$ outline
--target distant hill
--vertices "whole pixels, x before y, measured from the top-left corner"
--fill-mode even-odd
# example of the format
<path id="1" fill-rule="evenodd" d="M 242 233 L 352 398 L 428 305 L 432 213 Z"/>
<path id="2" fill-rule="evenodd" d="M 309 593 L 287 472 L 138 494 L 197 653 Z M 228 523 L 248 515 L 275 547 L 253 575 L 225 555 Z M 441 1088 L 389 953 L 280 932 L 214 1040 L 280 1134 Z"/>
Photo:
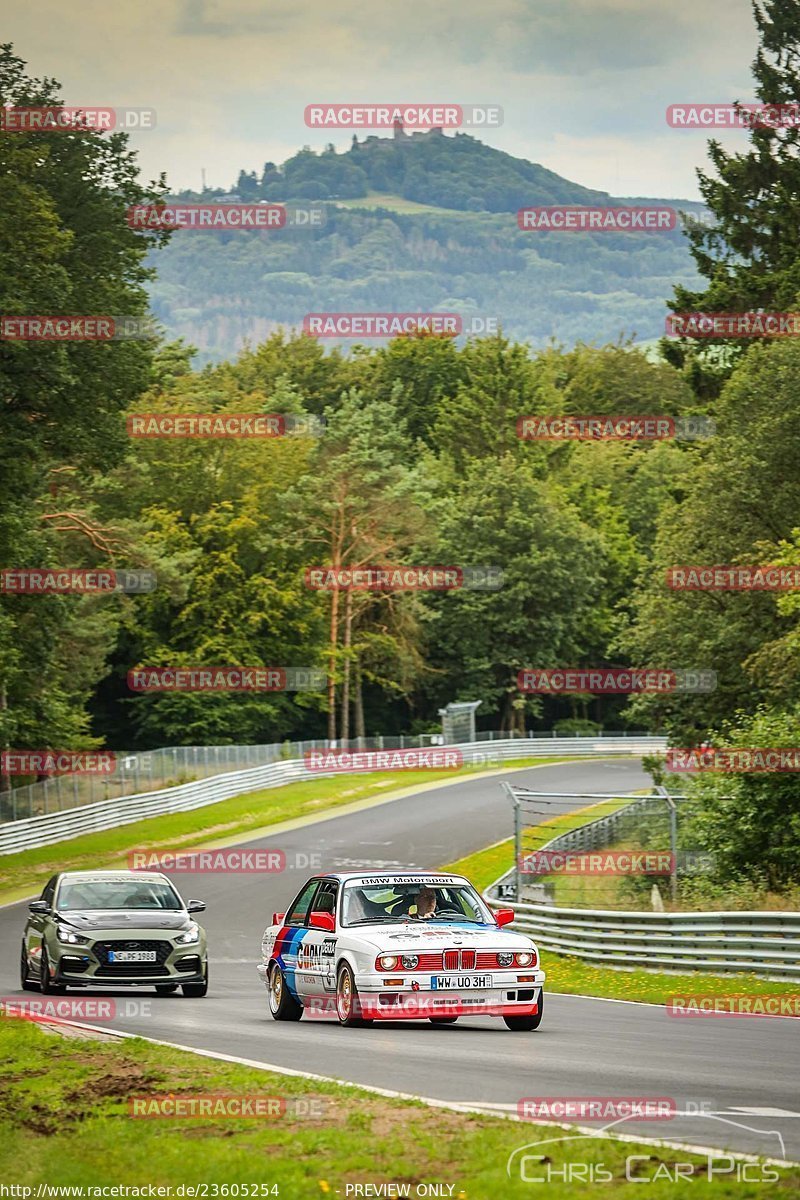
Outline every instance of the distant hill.
<path id="1" fill-rule="evenodd" d="M 694 286 L 698 279 L 682 232 L 648 234 L 523 232 L 517 228 L 516 211 L 523 206 L 557 204 L 603 205 L 629 202 L 569 181 L 542 166 L 497 150 L 468 135 L 449 136 L 434 133 L 355 139 L 347 152 L 301 150 L 280 167 L 267 162 L 260 174 L 241 172 L 234 191 L 181 192 L 183 200 L 311 202 L 325 206 L 327 220 L 324 228 L 238 233 L 177 232 L 167 247 L 151 255 L 159 277 L 152 289 L 153 308 L 171 336 L 182 336 L 200 348 L 202 362 L 232 356 L 246 339 L 256 342 L 278 326 L 299 326 L 308 311 L 451 311 L 498 320 L 508 336 L 533 343 L 615 340 L 621 335 L 647 339 L 659 336 L 673 283 Z M 693 214 L 703 207 L 695 202 L 647 200 L 647 204 L 667 203 Z"/>

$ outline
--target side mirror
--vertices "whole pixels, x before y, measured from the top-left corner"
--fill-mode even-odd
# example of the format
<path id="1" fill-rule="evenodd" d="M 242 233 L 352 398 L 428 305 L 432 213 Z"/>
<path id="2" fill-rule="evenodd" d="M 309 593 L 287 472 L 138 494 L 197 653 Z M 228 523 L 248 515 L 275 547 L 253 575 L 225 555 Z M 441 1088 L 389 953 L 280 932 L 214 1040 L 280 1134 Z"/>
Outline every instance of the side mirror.
<path id="1" fill-rule="evenodd" d="M 504 926 L 514 921 L 515 917 L 515 911 L 510 908 L 504 908 L 496 911 L 495 916 L 496 924 L 500 927 Z"/>
<path id="2" fill-rule="evenodd" d="M 284 922 L 285 914 L 280 912 L 274 912 L 272 915 L 272 919 L 271 924 L 273 925 L 282 926 Z"/>
<path id="3" fill-rule="evenodd" d="M 203 912 L 206 908 L 206 903 L 200 900 L 189 900 L 187 904 L 187 913 Z"/>
<path id="4" fill-rule="evenodd" d="M 333 913 L 325 912 L 313 912 L 310 917 L 309 923 L 312 928 L 323 930 L 331 933 L 335 932 L 335 917 Z"/>
<path id="5" fill-rule="evenodd" d="M 51 910 L 50 906 L 47 901 L 38 898 L 37 900 L 31 901 L 28 906 L 30 913 L 35 914 L 48 914 Z"/>

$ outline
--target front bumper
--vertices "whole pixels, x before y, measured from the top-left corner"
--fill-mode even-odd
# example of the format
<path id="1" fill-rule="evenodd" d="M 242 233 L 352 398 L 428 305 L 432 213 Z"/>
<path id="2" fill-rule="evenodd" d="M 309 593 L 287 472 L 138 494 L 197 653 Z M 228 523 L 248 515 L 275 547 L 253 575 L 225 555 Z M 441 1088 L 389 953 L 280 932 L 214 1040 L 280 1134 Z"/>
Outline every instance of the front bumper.
<path id="1" fill-rule="evenodd" d="M 156 960 L 145 964 L 130 962 L 116 964 L 110 961 L 105 947 L 118 939 L 98 938 L 88 946 L 74 945 L 57 942 L 47 953 L 54 970 L 53 982 L 60 986 L 108 989 L 202 982 L 205 976 L 207 950 L 204 939 L 197 942 L 176 946 L 169 937 L 152 936 L 147 939 L 139 939 L 155 949 Z"/>
<path id="2" fill-rule="evenodd" d="M 519 980 L 520 970 L 490 972 L 491 985 L 487 987 L 467 987 L 442 990 L 433 987 L 430 974 L 418 979 L 404 975 L 402 984 L 386 987 L 386 980 L 371 973 L 356 975 L 356 982 L 362 1014 L 373 1019 L 398 1020 L 474 1015 L 478 1016 L 533 1015 L 537 1014 L 546 976 L 542 970 L 525 971 L 523 980 Z"/>

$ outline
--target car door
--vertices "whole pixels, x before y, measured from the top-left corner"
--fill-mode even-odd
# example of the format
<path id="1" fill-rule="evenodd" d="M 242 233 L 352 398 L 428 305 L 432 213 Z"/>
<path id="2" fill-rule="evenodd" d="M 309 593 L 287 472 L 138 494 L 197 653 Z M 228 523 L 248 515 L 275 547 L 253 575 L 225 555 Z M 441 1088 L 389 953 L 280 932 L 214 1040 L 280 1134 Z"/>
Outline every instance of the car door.
<path id="1" fill-rule="evenodd" d="M 51 915 L 47 913 L 30 913 L 28 919 L 25 932 L 26 949 L 30 966 L 35 976 L 40 975 L 41 955 L 45 932 L 48 924 L 52 919 Z M 53 876 L 45 886 L 39 898 L 44 901 L 52 908 L 58 876 Z"/>
<path id="2" fill-rule="evenodd" d="M 308 934 L 307 918 L 312 899 L 319 885 L 319 878 L 315 877 L 306 883 L 287 911 L 282 928 L 276 940 L 273 952 L 283 970 L 287 985 L 296 996 L 303 996 L 306 985 L 298 968 L 298 952 Z"/>
<path id="3" fill-rule="evenodd" d="M 307 922 L 309 928 L 298 948 L 298 974 L 302 974 L 303 985 L 306 995 L 316 997 L 332 995 L 336 988 L 335 969 L 336 933 L 311 927 L 310 923 L 312 914 L 322 912 L 330 914 L 336 919 L 339 887 L 338 881 L 331 879 L 321 881 L 310 906 Z"/>

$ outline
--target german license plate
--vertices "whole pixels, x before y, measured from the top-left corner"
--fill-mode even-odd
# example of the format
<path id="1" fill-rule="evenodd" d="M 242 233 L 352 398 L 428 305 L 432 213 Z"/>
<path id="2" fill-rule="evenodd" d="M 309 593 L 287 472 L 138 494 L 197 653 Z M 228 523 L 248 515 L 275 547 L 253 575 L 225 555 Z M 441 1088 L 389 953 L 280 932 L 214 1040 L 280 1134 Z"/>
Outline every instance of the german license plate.
<path id="1" fill-rule="evenodd" d="M 109 951 L 108 956 L 109 963 L 144 963 L 156 961 L 156 951 L 130 951 Z"/>
<path id="2" fill-rule="evenodd" d="M 492 984 L 492 977 L 488 975 L 465 976 L 461 975 L 432 976 L 431 983 L 432 990 L 464 990 L 476 988 L 490 988 Z"/>

